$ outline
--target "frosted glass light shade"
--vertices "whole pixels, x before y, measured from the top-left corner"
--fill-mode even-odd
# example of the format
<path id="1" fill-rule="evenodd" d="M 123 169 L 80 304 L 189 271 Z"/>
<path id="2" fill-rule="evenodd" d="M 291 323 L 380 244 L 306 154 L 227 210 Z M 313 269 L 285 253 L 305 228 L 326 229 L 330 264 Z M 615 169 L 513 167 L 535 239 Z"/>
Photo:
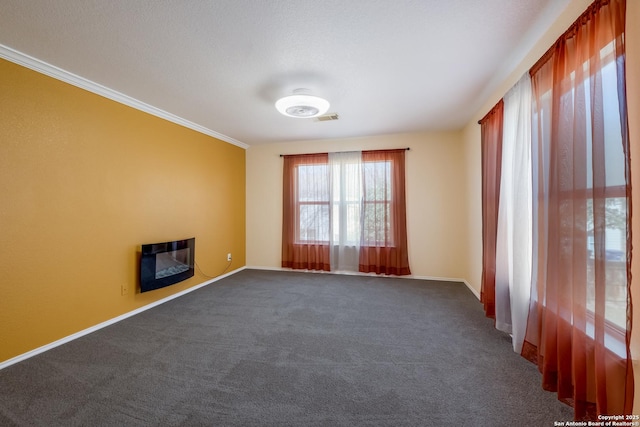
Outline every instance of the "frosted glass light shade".
<path id="1" fill-rule="evenodd" d="M 289 117 L 300 118 L 310 118 L 319 116 L 325 114 L 328 110 L 330 105 L 328 101 L 319 97 L 311 95 L 291 95 L 279 99 L 275 104 L 276 109 L 282 114 Z"/>

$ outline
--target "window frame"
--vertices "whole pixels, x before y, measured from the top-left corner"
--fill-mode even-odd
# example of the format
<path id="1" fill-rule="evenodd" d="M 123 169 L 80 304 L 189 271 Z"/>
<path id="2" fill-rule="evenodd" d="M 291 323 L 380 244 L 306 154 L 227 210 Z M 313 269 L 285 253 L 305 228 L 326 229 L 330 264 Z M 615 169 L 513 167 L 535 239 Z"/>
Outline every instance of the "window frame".
<path id="1" fill-rule="evenodd" d="M 376 239 L 374 243 L 365 243 L 361 235 L 357 246 L 395 248 L 394 234 L 392 231 L 395 225 L 395 219 L 392 207 L 396 191 L 392 177 L 395 165 L 394 159 L 372 160 L 362 161 L 362 173 L 364 182 L 366 164 L 385 164 L 385 171 L 384 178 L 386 182 L 385 186 L 388 190 L 383 199 L 375 198 L 367 199 L 364 188 L 359 201 L 350 201 L 342 199 L 334 201 L 330 190 L 326 200 L 301 200 L 300 177 L 300 166 L 330 165 L 328 161 L 326 163 L 308 164 L 303 163 L 295 165 L 295 200 L 296 212 L 295 235 L 295 244 L 302 245 L 315 244 L 330 245 L 335 228 L 333 209 L 336 204 L 341 208 L 347 209 L 348 205 L 360 204 L 360 217 L 359 221 L 360 233 L 364 232 L 363 218 L 366 214 L 368 207 L 374 206 L 374 211 L 379 206 L 384 206 L 384 218 L 388 218 L 388 224 L 383 225 L 384 235 L 384 240 Z M 302 210 L 303 206 L 327 206 L 329 226 L 327 239 L 302 239 Z M 328 184 L 331 189 L 333 177 Z M 346 173 L 342 167 L 339 173 Z M 333 174 L 330 169 L 329 174 Z M 376 224 L 376 229 L 380 228 Z"/>
<path id="2" fill-rule="evenodd" d="M 606 317 L 607 310 L 605 307 L 605 319 L 604 317 L 606 347 L 621 357 L 626 357 L 625 344 L 627 325 L 622 326 Z M 559 90 L 558 86 L 548 89 L 541 98 L 544 103 L 536 112 L 534 108 L 533 124 L 538 123 L 538 127 L 532 125 L 532 130 L 540 131 L 546 144 L 550 144 L 549 138 L 551 124 L 545 110 L 552 108 L 552 91 Z M 580 201 L 587 202 L 597 199 L 593 195 L 593 187 L 586 185 L 583 191 L 560 191 L 560 200 L 571 200 L 575 203 Z M 610 199 L 627 198 L 625 185 L 615 184 L 599 188 L 605 202 Z M 618 60 L 615 56 L 613 46 L 616 41 L 611 41 L 600 49 L 601 66 L 598 72 L 602 78 L 602 70 L 608 65 Z M 589 307 L 589 298 L 587 292 L 585 303 L 586 319 L 587 323 L 585 332 L 588 337 L 595 340 L 595 311 Z M 576 82 L 576 73 L 575 69 L 566 74 L 564 79 L 568 79 L 572 82 L 570 91 L 574 91 L 579 86 L 589 84 L 589 80 L 594 77 L 594 73 L 583 73 L 584 79 L 580 82 Z M 583 70 L 589 70 L 588 60 L 583 63 Z M 544 193 L 549 189 L 539 187 L 538 191 Z M 562 93 L 561 98 L 568 96 L 569 90 Z M 546 301 L 537 301 L 538 303 L 546 307 Z M 606 293 L 610 282 L 605 280 Z M 549 158 L 537 160 L 548 163 Z M 569 98 L 573 101 L 575 94 L 570 94 Z M 604 263 L 608 263 L 605 252 Z M 574 324 L 573 315 L 569 321 Z M 629 204 L 627 200 L 627 213 L 629 209 Z M 628 282 L 627 284 L 627 300 L 628 298 Z M 588 126 L 591 120 L 588 120 L 586 124 Z M 539 115 L 538 110 L 543 115 Z M 626 262 L 627 252 L 624 262 Z"/>
<path id="3" fill-rule="evenodd" d="M 328 188 L 326 192 L 328 198 L 325 200 L 301 200 L 300 171 L 301 171 L 300 166 L 308 167 L 322 165 L 328 167 L 328 162 L 326 163 L 301 163 L 294 166 L 295 171 L 294 175 L 295 201 L 295 231 L 294 240 L 295 244 L 302 245 L 316 244 L 325 245 L 329 245 L 331 229 L 331 194 Z M 302 229 L 302 210 L 303 206 L 327 206 L 329 227 L 328 231 L 327 240 L 321 239 L 303 239 L 301 233 Z M 330 187 L 330 182 L 328 184 Z"/>
<path id="4" fill-rule="evenodd" d="M 370 199 L 366 199 L 366 191 L 363 191 L 362 212 L 362 216 L 366 215 L 367 210 L 367 206 L 374 205 L 374 211 L 378 211 L 375 207 L 379 205 L 384 205 L 384 209 L 385 215 L 388 219 L 388 225 L 384 225 L 384 240 L 375 239 L 373 244 L 362 245 L 372 247 L 387 247 L 392 248 L 396 247 L 394 239 L 394 233 L 390 231 L 395 228 L 395 220 L 394 213 L 392 208 L 394 201 L 396 191 L 392 177 L 394 172 L 395 163 L 393 159 L 387 159 L 383 160 L 375 160 L 363 161 L 363 176 L 364 174 L 365 164 L 380 163 L 388 164 L 388 167 L 385 166 L 385 179 L 389 190 L 383 199 L 374 198 Z M 364 233 L 364 223 L 362 226 Z M 360 241 L 364 241 L 363 237 Z"/>

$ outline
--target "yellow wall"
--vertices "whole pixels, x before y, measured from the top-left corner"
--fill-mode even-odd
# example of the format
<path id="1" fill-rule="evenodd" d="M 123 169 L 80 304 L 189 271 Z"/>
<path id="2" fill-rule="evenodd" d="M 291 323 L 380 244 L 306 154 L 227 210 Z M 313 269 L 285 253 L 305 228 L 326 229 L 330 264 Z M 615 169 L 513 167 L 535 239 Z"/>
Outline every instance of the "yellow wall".
<path id="1" fill-rule="evenodd" d="M 205 273 L 212 276 L 220 275 L 227 265 L 226 253 L 233 253 L 232 270 L 245 265 L 245 150 L 115 102 L 0 59 L 0 362 L 206 281 L 206 277 L 198 274 L 185 282 L 143 294 L 137 289 L 137 253 L 141 244 L 196 237 L 196 261 Z M 122 285 L 129 286 L 128 295 L 121 294 Z"/>
<path id="2" fill-rule="evenodd" d="M 493 106 L 542 55 L 571 24 L 591 4 L 593 0 L 572 0 L 566 9 L 513 73 L 487 101 L 484 106 L 463 130 L 464 160 L 468 173 L 466 179 L 466 191 L 469 196 L 467 200 L 467 227 L 469 244 L 465 277 L 472 287 L 479 291 L 482 266 L 481 214 L 480 128 L 477 123 Z M 627 80 L 627 94 L 631 147 L 631 159 L 633 212 L 632 221 L 633 243 L 634 250 L 632 255 L 632 297 L 634 302 L 633 313 L 635 328 L 632 332 L 632 355 L 635 360 L 640 359 L 640 333 L 638 329 L 640 314 L 640 249 L 640 0 L 627 0 L 626 38 Z M 640 367 L 636 364 L 634 368 L 636 389 L 635 394 L 634 413 L 638 413 L 640 406 Z"/>
<path id="3" fill-rule="evenodd" d="M 465 219 L 464 171 L 461 135 L 460 132 L 401 134 L 371 137 L 270 144 L 250 147 L 247 152 L 247 266 L 279 268 L 281 264 L 282 178 L 282 161 L 279 154 L 290 154 L 411 147 L 406 156 L 407 217 L 409 261 L 413 275 L 448 278 L 463 278 L 465 263 L 461 261 L 466 246 Z"/>

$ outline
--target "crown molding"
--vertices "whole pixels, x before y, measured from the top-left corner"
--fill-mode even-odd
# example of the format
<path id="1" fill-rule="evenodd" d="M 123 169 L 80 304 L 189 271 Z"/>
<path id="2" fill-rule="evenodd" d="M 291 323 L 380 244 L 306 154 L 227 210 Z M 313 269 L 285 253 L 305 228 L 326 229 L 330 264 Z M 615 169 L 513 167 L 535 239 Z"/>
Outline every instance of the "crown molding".
<path id="1" fill-rule="evenodd" d="M 190 121 L 109 88 L 72 73 L 6 46 L 0 44 L 0 57 L 9 61 L 56 79 L 88 91 L 109 99 L 193 130 L 245 149 L 249 148 L 249 145 Z"/>

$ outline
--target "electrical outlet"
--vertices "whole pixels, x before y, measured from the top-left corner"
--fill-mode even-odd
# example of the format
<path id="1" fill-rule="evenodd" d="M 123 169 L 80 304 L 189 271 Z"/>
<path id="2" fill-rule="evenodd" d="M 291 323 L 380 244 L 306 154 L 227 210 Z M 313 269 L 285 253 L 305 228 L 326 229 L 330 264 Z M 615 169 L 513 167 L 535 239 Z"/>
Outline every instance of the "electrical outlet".
<path id="1" fill-rule="evenodd" d="M 121 295 L 123 296 L 128 294 L 129 288 L 128 290 L 128 285 L 127 283 L 123 283 L 121 286 Z"/>
<path id="2" fill-rule="evenodd" d="M 233 254 L 229 253 L 227 255 L 227 261 L 232 261 L 232 255 Z"/>

